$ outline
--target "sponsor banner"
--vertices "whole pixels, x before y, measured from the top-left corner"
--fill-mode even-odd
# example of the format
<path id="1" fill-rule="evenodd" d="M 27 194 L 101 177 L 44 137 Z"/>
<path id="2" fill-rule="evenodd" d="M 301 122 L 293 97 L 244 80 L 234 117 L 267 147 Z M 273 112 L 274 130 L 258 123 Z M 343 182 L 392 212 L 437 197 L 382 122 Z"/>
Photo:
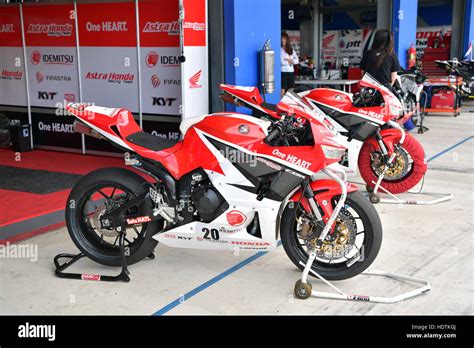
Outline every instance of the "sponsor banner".
<path id="1" fill-rule="evenodd" d="M 362 58 L 363 32 L 362 28 L 355 30 L 343 30 L 339 31 L 338 36 L 338 58 L 344 60 L 346 57 L 349 61 L 349 64 L 359 64 Z"/>
<path id="2" fill-rule="evenodd" d="M 142 77 L 141 81 L 142 93 L 142 113 L 172 115 L 180 116 L 181 96 L 181 67 L 179 61 L 180 52 L 179 47 L 179 29 L 178 18 L 179 4 L 178 0 L 164 0 L 152 1 L 139 2 L 140 22 L 141 68 Z"/>
<path id="3" fill-rule="evenodd" d="M 81 80 L 83 88 L 83 101 L 94 103 L 101 106 L 125 108 L 133 112 L 138 112 L 138 72 L 136 46 L 137 42 L 136 37 L 135 6 L 133 2 L 125 2 L 123 3 L 108 3 L 78 4 L 78 19 L 81 60 Z"/>
<path id="4" fill-rule="evenodd" d="M 181 66 L 183 105 L 183 118 L 200 116 L 209 112 L 208 88 L 207 43 L 207 19 L 206 14 L 207 0 L 184 0 L 185 23 L 198 23 L 195 25 L 185 25 L 184 34 L 184 54 L 187 60 Z"/>
<path id="5" fill-rule="evenodd" d="M 200 46 L 205 47 L 207 44 L 207 20 L 206 16 L 207 0 L 183 0 L 184 10 L 185 10 L 184 29 L 184 46 Z"/>
<path id="6" fill-rule="evenodd" d="M 175 122 L 155 121 L 143 120 L 143 130 L 155 136 L 166 139 L 171 140 L 179 140 L 181 134 L 179 128 L 180 122 Z"/>
<path id="7" fill-rule="evenodd" d="M 179 42 L 180 36 L 178 19 L 179 7 L 179 0 L 146 0 L 139 2 L 140 34 L 140 43 L 141 47 L 179 47 Z"/>
<path id="8" fill-rule="evenodd" d="M 337 58 L 338 31 L 324 31 L 322 38 L 322 56 L 323 64 L 329 62 L 333 68 Z"/>
<path id="9" fill-rule="evenodd" d="M 123 3 L 104 3 L 78 4 L 78 21 L 80 46 L 111 47 L 136 47 L 137 43 L 136 36 L 135 6 L 133 2 L 125 2 Z M 104 59 L 108 58 L 105 55 Z"/>
<path id="10" fill-rule="evenodd" d="M 141 48 L 141 69 L 142 77 L 141 81 L 142 91 L 142 109 L 143 113 L 171 115 L 180 115 L 180 106 L 182 105 L 181 90 L 181 69 L 178 58 L 180 53 L 178 47 L 159 47 L 153 48 L 149 47 Z"/>
<path id="11" fill-rule="evenodd" d="M 23 7 L 24 20 L 25 40 L 27 46 L 69 47 L 75 47 L 75 30 L 72 4 L 51 5 L 35 4 L 25 4 Z"/>
<path id="12" fill-rule="evenodd" d="M 81 47 L 81 77 L 84 102 L 90 102 L 100 106 L 119 108 L 125 108 L 133 112 L 138 112 L 138 81 L 136 48 L 128 47 L 106 47 L 102 48 L 92 47 Z"/>
<path id="13" fill-rule="evenodd" d="M 20 47 L 2 47 L 0 50 L 0 104 L 5 105 L 14 105 L 27 106 L 26 86 L 24 67 L 22 63 L 23 59 L 23 49 Z"/>
<path id="14" fill-rule="evenodd" d="M 428 47 L 429 41 L 433 40 L 439 37 L 441 45 L 441 36 L 451 36 L 452 30 L 452 26 L 433 26 L 431 27 L 418 27 L 416 35 L 416 49 L 418 57 L 422 56 L 426 47 Z"/>
<path id="15" fill-rule="evenodd" d="M 299 30 L 289 30 L 285 32 L 288 34 L 290 41 L 291 46 L 295 51 L 298 56 L 300 56 L 301 42 L 301 35 Z"/>
<path id="16" fill-rule="evenodd" d="M 82 148 L 82 144 L 81 135 L 74 132 L 73 123 L 76 117 L 70 116 L 61 116 L 48 114 L 32 113 L 32 119 L 33 123 L 32 127 L 34 142 L 36 145 L 51 146 L 58 146 L 68 148 L 73 148 L 78 149 Z"/>
<path id="17" fill-rule="evenodd" d="M 21 27 L 19 7 L 15 5 L 15 6 L 10 5 L 8 6 L 0 6 L 0 47 L 22 47 Z"/>
<path id="18" fill-rule="evenodd" d="M 0 6 L 0 98 L 0 104 L 9 105 L 17 105 L 26 106 L 26 88 L 22 44 L 19 6 Z"/>
<path id="19" fill-rule="evenodd" d="M 77 65 L 76 48 L 72 47 L 51 47 L 40 46 L 36 47 L 26 47 L 28 70 L 29 74 L 30 100 L 32 106 L 49 107 L 56 107 L 65 102 L 77 102 L 79 98 L 78 76 Z"/>

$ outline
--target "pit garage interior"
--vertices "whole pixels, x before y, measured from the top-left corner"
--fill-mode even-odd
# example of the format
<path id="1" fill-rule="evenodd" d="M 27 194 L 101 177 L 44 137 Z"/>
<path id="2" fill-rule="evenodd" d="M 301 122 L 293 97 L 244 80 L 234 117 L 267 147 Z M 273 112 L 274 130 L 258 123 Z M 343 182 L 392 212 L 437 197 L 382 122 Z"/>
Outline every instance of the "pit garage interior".
<path id="1" fill-rule="evenodd" d="M 7 147 L 0 148 L 0 167 L 5 184 L 0 186 L 0 195 L 3 199 L 0 218 L 0 315 L 69 315 L 73 314 L 170 315 L 262 314 L 267 315 L 472 315 L 474 311 L 473 215 L 474 181 L 474 100 L 465 99 L 457 117 L 449 113 L 429 113 L 423 123 L 430 130 L 420 135 L 414 129 L 411 133 L 423 146 L 428 167 L 424 180 L 415 187 L 414 191 L 454 194 L 450 201 L 430 206 L 379 203 L 375 205 L 383 224 L 383 242 L 380 252 L 370 269 L 390 271 L 428 280 L 432 287 L 429 292 L 397 304 L 384 304 L 317 299 L 300 300 L 294 297 L 293 286 L 302 273 L 290 262 L 281 245 L 271 252 L 235 250 L 231 252 L 179 249 L 158 244 L 154 252 L 155 257 L 130 266 L 131 281 L 114 283 L 62 279 L 55 277 L 53 259 L 59 253 L 78 253 L 64 224 L 64 204 L 71 186 L 82 176 L 97 168 L 123 165 L 122 157 L 108 145 L 95 140 L 84 141 L 78 134 L 45 135 L 46 130 L 33 129 L 33 151 L 22 153 L 19 161 L 16 152 Z M 243 0 L 208 0 L 206 16 L 209 28 L 203 52 L 193 45 L 187 54 L 196 56 L 201 67 L 193 66 L 187 71 L 173 71 L 168 79 L 186 81 L 201 68 L 203 88 L 198 92 L 206 94 L 204 106 L 188 96 L 194 91 L 184 86 L 169 86 L 171 93 L 191 114 L 235 109 L 218 99 L 218 83 L 223 82 L 247 86 L 258 84 L 257 52 L 268 37 L 272 37 L 272 46 L 277 49 L 281 30 L 294 30 L 294 23 L 288 24 L 283 15 L 288 6 L 307 8 L 309 1 Z M 318 16 L 301 15 L 300 48 L 320 58 L 323 30 L 355 30 L 359 28 L 326 28 L 318 20 L 329 21 L 351 11 L 376 11 L 376 19 L 362 26 L 375 28 L 391 26 L 394 14 L 374 1 L 358 1 L 352 7 L 343 1 L 317 1 L 311 4 Z M 177 135 L 180 114 L 172 105 L 139 105 L 138 99 L 131 107 L 135 117 L 146 130 L 162 137 Z M 389 297 L 416 288 L 412 283 L 360 275 L 334 284 L 345 292 Z M 54 120 L 54 104 L 33 105 L 24 93 L 22 103 L 0 105 L 0 113 L 37 126 Z M 454 20 L 467 7 L 472 13 L 473 1 L 436 1 L 439 6 L 452 5 L 452 35 L 449 58 L 462 57 L 467 48 L 466 30 L 474 39 L 473 18 L 461 29 L 456 28 Z M 120 269 L 102 266 L 86 258 L 71 267 L 73 271 L 91 274 L 117 274 Z M 7 247 L 12 245 L 38 251 L 32 258 L 7 254 Z M 142 40 L 141 56 L 142 62 L 131 66 L 138 71 L 147 69 L 145 58 L 155 48 Z M 278 102 L 280 84 L 279 67 L 276 67 L 276 92 L 267 96 L 269 102 Z M 92 46 L 74 43 L 71 49 L 80 51 L 84 62 Z M 332 291 L 323 281 L 312 278 L 313 290 Z M 170 57 L 179 54 L 177 41 L 172 41 L 165 49 Z M 108 42 L 104 48 L 130 50 L 133 57 L 137 52 L 134 40 L 128 47 L 113 47 Z M 134 18 L 136 9 L 133 1 L 104 1 L 100 3 L 126 3 Z M 76 101 L 85 101 L 88 92 L 83 85 L 78 88 Z M 159 95 L 144 91 L 148 88 L 143 81 L 140 94 L 152 100 Z M 365 193 L 365 186 L 360 176 L 350 178 Z M 410 6 L 399 0 L 384 2 L 390 6 Z M 411 42 L 407 39 L 397 48 L 405 53 Z M 78 1 L 76 5 L 93 6 L 99 1 Z M 22 180 L 30 180 L 28 192 L 22 191 Z M 260 23 L 272 28 L 260 31 L 254 27 Z M 4 6 L 17 6 L 0 2 L 0 20 Z M 413 199 L 414 194 L 400 194 L 402 198 Z M 154 84 L 150 73 L 145 83 Z M 42 182 L 35 182 L 35 175 L 41 175 Z M 239 66 L 234 64 L 234 57 L 240 57 Z M 40 1 L 40 5 L 51 5 L 51 1 Z M 420 9 L 428 2 L 418 0 Z M 65 115 L 65 125 L 73 122 Z M 274 25 L 274 17 L 283 19 Z M 36 5 L 25 1 L 24 7 Z M 81 78 L 71 81 L 80 85 Z M 41 51 L 48 47 L 38 44 Z M 254 5 L 253 14 L 247 11 Z M 69 7 L 75 3 L 64 1 Z M 48 208 L 41 209 L 43 201 Z M 9 46 L 1 44 L 0 50 Z M 149 111 L 158 106 L 159 111 Z M 14 181 L 12 175 L 19 175 Z"/>

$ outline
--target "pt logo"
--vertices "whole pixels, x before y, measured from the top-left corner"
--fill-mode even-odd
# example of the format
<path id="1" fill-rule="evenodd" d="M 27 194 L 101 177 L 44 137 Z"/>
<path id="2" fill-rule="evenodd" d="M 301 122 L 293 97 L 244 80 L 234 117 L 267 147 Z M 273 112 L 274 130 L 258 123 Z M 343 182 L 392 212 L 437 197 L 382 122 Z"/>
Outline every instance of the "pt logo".
<path id="1" fill-rule="evenodd" d="M 152 105 L 155 106 L 167 106 L 169 107 L 173 105 L 173 104 L 177 99 L 178 98 L 174 98 L 156 97 L 152 97 Z"/>
<path id="2" fill-rule="evenodd" d="M 56 92 L 46 92 L 38 91 L 38 99 L 45 100 L 53 100 L 54 98 L 58 93 Z"/>

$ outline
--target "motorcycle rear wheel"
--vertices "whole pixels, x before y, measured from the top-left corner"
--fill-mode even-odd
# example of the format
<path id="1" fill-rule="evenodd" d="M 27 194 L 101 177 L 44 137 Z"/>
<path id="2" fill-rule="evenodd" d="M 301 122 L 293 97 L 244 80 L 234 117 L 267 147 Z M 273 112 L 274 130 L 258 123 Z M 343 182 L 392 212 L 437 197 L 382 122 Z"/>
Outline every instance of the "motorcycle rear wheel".
<path id="1" fill-rule="evenodd" d="M 354 246 L 357 250 L 348 249 L 344 256 L 337 259 L 338 260 L 317 257 L 313 263 L 312 268 L 313 270 L 328 280 L 342 280 L 354 277 L 362 272 L 373 263 L 380 249 L 382 241 L 382 225 L 378 214 L 374 207 L 361 192 L 353 192 L 348 194 L 345 204 L 345 206 L 338 216 L 338 220 L 343 215 L 344 219 L 353 220 L 358 227 L 350 233 L 354 234 L 355 241 Z M 290 259 L 301 271 L 304 267 L 300 262 L 306 263 L 308 259 L 309 251 L 307 246 L 301 243 L 300 235 L 298 235 L 296 218 L 301 211 L 300 206 L 292 205 L 288 205 L 285 209 L 282 216 L 280 232 L 282 245 L 287 255 Z M 337 195 L 332 203 L 334 207 L 338 198 Z M 360 247 L 356 248 L 358 243 L 357 238 L 364 238 L 359 241 Z M 360 232 L 359 228 L 364 228 Z M 354 256 L 350 256 L 355 252 Z M 347 260 L 343 259 L 347 256 Z"/>
<path id="2" fill-rule="evenodd" d="M 95 262 L 108 266 L 117 267 L 121 265 L 120 249 L 118 243 L 118 233 L 113 229 L 97 228 L 94 224 L 94 217 L 101 213 L 101 209 L 107 204 L 120 204 L 147 187 L 147 181 L 138 174 L 122 168 L 103 168 L 90 173 L 77 182 L 69 194 L 66 210 L 66 223 L 68 231 L 72 240 L 79 250 Z M 127 264 L 131 265 L 140 261 L 152 253 L 158 242 L 152 238 L 155 233 L 163 228 L 163 220 L 159 220 L 126 228 L 126 242 L 125 246 L 128 250 L 126 258 Z M 135 210 L 138 215 L 140 210 Z"/>

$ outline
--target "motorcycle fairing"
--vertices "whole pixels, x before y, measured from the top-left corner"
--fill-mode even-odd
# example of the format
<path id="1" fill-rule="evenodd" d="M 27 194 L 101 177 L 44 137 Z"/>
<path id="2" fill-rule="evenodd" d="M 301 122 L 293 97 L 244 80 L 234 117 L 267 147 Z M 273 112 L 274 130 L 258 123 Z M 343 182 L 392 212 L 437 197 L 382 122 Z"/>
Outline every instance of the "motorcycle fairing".
<path id="1" fill-rule="evenodd" d="M 341 194 L 342 192 L 341 188 L 335 181 L 327 179 L 320 179 L 322 180 L 317 180 L 310 183 L 310 187 L 315 194 L 314 198 L 322 211 L 322 217 L 324 222 L 328 221 L 333 212 L 333 208 L 332 203 L 335 197 Z M 289 201 L 296 203 L 300 203 L 305 211 L 308 213 L 312 212 L 308 199 L 303 195 L 302 190 L 299 190 L 290 197 Z M 347 183 L 347 193 L 358 191 L 357 185 L 351 183 Z"/>

